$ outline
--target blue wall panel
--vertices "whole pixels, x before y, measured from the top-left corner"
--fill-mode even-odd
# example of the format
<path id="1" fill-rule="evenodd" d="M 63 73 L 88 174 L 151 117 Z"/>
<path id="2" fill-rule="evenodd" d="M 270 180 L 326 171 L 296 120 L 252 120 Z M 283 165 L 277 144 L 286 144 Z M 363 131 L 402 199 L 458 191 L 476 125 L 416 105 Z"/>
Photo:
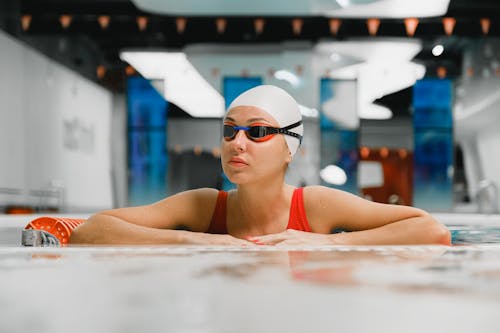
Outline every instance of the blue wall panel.
<path id="1" fill-rule="evenodd" d="M 127 82 L 128 131 L 129 194 L 128 198 L 129 204 L 133 206 L 147 204 L 161 199 L 166 196 L 167 190 L 166 176 L 167 172 L 168 158 L 166 148 L 167 104 L 165 100 L 151 85 L 149 81 L 139 77 L 130 77 Z"/>
<path id="2" fill-rule="evenodd" d="M 413 105 L 414 113 L 413 117 L 414 133 L 414 205 L 421 208 L 432 211 L 449 211 L 452 207 L 453 138 L 452 103 L 452 84 L 451 80 L 431 79 L 425 79 L 417 82 L 413 89 Z"/>

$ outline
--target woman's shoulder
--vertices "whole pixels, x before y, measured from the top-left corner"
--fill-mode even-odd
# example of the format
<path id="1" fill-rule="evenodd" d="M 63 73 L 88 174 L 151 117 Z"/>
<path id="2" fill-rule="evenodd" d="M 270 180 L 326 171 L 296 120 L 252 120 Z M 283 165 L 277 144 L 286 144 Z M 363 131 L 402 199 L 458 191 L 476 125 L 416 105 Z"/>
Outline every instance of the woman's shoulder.
<path id="1" fill-rule="evenodd" d="M 308 199 L 315 199 L 324 198 L 322 197 L 328 198 L 334 196 L 342 195 L 343 191 L 336 189 L 320 185 L 310 185 L 312 186 L 307 186 L 303 187 L 304 198 L 309 197 Z"/>
<path id="2" fill-rule="evenodd" d="M 191 197 L 195 200 L 199 201 L 199 203 L 207 204 L 208 203 L 209 205 L 215 202 L 219 194 L 220 190 L 213 188 L 199 188 L 197 189 L 189 190 L 181 193 L 183 193 L 187 196 Z"/>
<path id="3" fill-rule="evenodd" d="M 219 191 L 219 190 L 212 188 L 199 188 L 180 192 L 165 199 L 158 203 L 159 205 L 159 211 L 163 212 L 162 215 L 168 215 L 176 222 L 173 224 L 181 224 L 186 226 L 188 230 L 201 232 L 207 229 L 214 211 Z"/>
<path id="4" fill-rule="evenodd" d="M 351 198 L 353 197 L 358 198 L 358 196 L 342 190 L 328 187 L 321 185 L 312 185 L 303 187 L 304 197 L 308 196 L 308 197 L 316 199 L 322 198 L 326 199 Z"/>
<path id="5" fill-rule="evenodd" d="M 168 197 L 155 204 L 157 206 L 162 207 L 166 207 L 170 210 L 171 209 L 181 209 L 185 210 L 184 208 L 190 209 L 199 213 L 200 211 L 212 209 L 217 199 L 219 192 L 219 190 L 212 188 L 200 188 L 196 189 L 188 190 L 179 192 Z"/>
<path id="6" fill-rule="evenodd" d="M 348 216 L 352 209 L 360 209 L 361 198 L 348 192 L 319 185 L 310 186 L 304 187 L 303 194 L 304 207 L 312 228 L 321 232 L 328 232 L 337 226 L 345 216 Z"/>

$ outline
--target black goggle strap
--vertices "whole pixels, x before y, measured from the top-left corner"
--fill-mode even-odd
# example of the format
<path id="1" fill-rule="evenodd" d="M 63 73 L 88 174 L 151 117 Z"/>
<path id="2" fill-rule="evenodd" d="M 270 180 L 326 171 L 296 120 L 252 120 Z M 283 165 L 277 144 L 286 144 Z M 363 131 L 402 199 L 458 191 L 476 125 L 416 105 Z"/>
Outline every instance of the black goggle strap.
<path id="1" fill-rule="evenodd" d="M 263 137 L 267 135 L 276 134 L 283 134 L 291 136 L 297 138 L 301 143 L 302 139 L 302 136 L 296 133 L 287 130 L 300 126 L 302 123 L 302 121 L 298 121 L 298 122 L 282 128 L 278 128 L 262 126 L 250 126 L 252 127 L 238 126 L 224 125 L 232 129 L 231 135 L 226 137 L 233 138 L 239 130 L 246 130 L 247 132 L 253 128 L 253 127 L 258 128 L 259 133 L 250 133 L 253 134 L 257 134 L 254 138 L 259 138 Z"/>
<path id="2" fill-rule="evenodd" d="M 303 121 L 299 121 L 295 123 L 285 127 L 276 129 L 277 131 L 277 133 L 279 133 L 291 136 L 297 138 L 300 142 L 301 143 L 303 137 L 300 135 L 296 133 L 288 131 L 290 129 L 295 128 L 301 125 Z"/>

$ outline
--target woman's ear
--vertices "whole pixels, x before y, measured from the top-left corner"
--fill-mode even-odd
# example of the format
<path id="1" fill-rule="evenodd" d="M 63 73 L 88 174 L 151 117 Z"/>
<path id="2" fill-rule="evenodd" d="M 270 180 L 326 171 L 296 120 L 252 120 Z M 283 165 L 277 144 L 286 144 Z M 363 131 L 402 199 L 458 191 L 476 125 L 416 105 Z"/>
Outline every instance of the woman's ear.
<path id="1" fill-rule="evenodd" d="M 290 164 L 292 160 L 292 155 L 290 151 L 288 149 L 288 153 L 286 161 L 288 165 L 289 164 Z"/>

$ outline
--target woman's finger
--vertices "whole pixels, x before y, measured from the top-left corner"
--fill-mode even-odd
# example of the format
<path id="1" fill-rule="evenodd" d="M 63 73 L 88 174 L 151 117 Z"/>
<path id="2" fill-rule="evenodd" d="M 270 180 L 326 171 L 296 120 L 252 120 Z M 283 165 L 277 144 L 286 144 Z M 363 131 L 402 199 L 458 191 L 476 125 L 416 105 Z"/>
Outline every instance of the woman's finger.
<path id="1" fill-rule="evenodd" d="M 265 245 L 270 245 L 278 243 L 286 239 L 286 236 L 282 233 L 278 233 L 280 234 L 273 234 L 260 236 L 250 237 L 246 238 L 250 241 L 256 244 Z"/>

